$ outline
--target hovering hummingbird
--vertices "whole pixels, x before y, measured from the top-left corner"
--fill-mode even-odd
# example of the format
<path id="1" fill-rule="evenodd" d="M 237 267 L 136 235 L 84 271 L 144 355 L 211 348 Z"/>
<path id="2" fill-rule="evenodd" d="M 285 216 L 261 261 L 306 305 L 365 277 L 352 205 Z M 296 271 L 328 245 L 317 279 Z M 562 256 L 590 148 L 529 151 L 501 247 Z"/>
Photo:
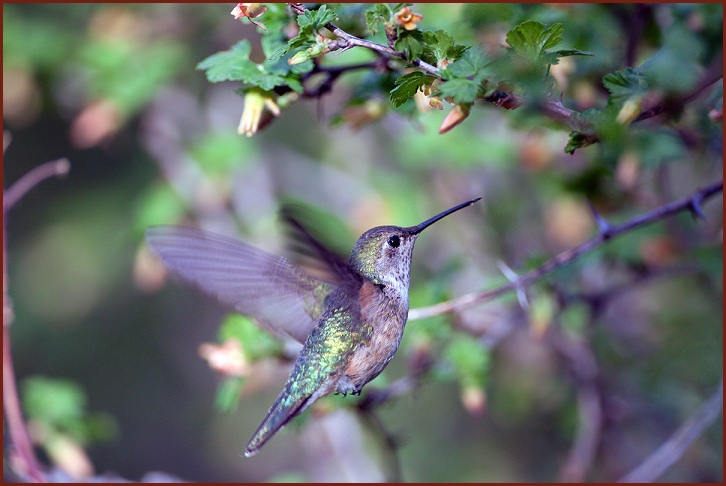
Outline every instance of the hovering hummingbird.
<path id="1" fill-rule="evenodd" d="M 309 272 L 289 259 L 271 254 L 241 241 L 193 228 L 180 226 L 150 227 L 146 233 L 147 242 L 169 269 L 243 314 L 254 316 L 263 327 L 277 335 L 286 334 L 304 345 L 283 389 L 246 447 L 245 456 L 253 456 L 279 430 L 318 399 L 335 392 L 343 394 L 360 394 L 362 387 L 380 374 L 394 355 L 399 345 L 408 315 L 411 256 L 416 239 L 424 229 L 448 215 L 472 204 L 481 198 L 477 198 L 453 207 L 415 226 L 410 227 L 380 226 L 368 230 L 357 240 L 348 262 L 329 250 L 306 230 L 287 207 L 281 212 L 305 251 L 319 263 L 317 272 Z"/>

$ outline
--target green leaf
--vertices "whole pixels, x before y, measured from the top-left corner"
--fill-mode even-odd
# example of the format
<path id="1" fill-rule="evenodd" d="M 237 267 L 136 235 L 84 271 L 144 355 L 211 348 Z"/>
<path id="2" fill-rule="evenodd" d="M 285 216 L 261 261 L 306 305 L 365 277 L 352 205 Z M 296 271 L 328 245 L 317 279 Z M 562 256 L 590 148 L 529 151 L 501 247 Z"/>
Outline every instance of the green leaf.
<path id="1" fill-rule="evenodd" d="M 486 57 L 481 49 L 467 49 L 460 58 L 451 64 L 445 69 L 441 73 L 445 79 L 460 77 L 464 78 L 473 77 L 474 81 L 481 81 L 487 74 L 486 68 L 490 65 L 491 61 Z"/>
<path id="2" fill-rule="evenodd" d="M 219 339 L 223 342 L 231 338 L 238 340 L 242 347 L 242 352 L 248 360 L 253 361 L 261 359 L 266 357 L 279 355 L 282 351 L 282 343 L 271 335 L 254 324 L 250 318 L 237 314 L 229 314 L 223 321 L 219 331 Z"/>
<path id="3" fill-rule="evenodd" d="M 442 83 L 439 88 L 437 95 L 445 98 L 448 97 L 452 97 L 457 104 L 466 103 L 473 103 L 476 99 L 478 95 L 480 86 L 477 82 L 463 78 L 455 78 Z"/>
<path id="4" fill-rule="evenodd" d="M 378 24 L 385 24 L 385 22 L 389 22 L 393 13 L 388 5 L 383 3 L 377 3 L 367 10 L 365 14 L 366 26 L 371 35 L 375 35 L 378 31 Z"/>
<path id="5" fill-rule="evenodd" d="M 410 60 L 419 58 L 423 52 L 423 48 L 422 44 L 423 38 L 421 31 L 415 30 L 409 31 L 403 30 L 399 33 L 399 36 L 394 45 L 395 50 L 404 52 L 406 55 L 406 59 Z"/>
<path id="6" fill-rule="evenodd" d="M 303 29 L 315 31 L 336 19 L 337 15 L 333 10 L 328 8 L 326 5 L 322 5 L 318 10 L 306 10 L 303 14 L 298 16 L 297 21 L 298 25 Z"/>
<path id="7" fill-rule="evenodd" d="M 427 50 L 430 50 L 436 62 L 446 58 L 449 49 L 454 46 L 454 38 L 443 30 L 439 30 L 434 32 L 427 31 L 423 32 L 423 40 Z"/>
<path id="8" fill-rule="evenodd" d="M 648 91 L 648 86 L 644 76 L 629 67 L 624 70 L 606 74 L 603 78 L 603 85 L 611 94 L 608 104 L 615 103 L 621 103 L 629 99 L 642 96 Z"/>
<path id="9" fill-rule="evenodd" d="M 596 136 L 592 133 L 585 133 L 578 131 L 571 131 L 569 135 L 569 139 L 564 149 L 564 153 L 573 154 L 577 149 L 585 147 L 592 144 L 597 140 Z"/>
<path id="10" fill-rule="evenodd" d="M 266 91 L 270 91 L 277 86 L 287 86 L 299 92 L 302 88 L 295 76 L 286 76 L 283 70 L 272 72 L 263 65 L 259 65 L 249 60 L 249 56 L 251 49 L 249 41 L 243 40 L 236 44 L 228 51 L 219 52 L 208 57 L 197 65 L 197 70 L 205 70 L 208 81 L 212 83 L 231 80 L 244 82 L 247 86 L 256 86 Z"/>
<path id="11" fill-rule="evenodd" d="M 394 107 L 400 106 L 416 94 L 419 89 L 427 84 L 430 84 L 435 78 L 418 71 L 414 71 L 398 78 L 395 82 L 396 86 L 390 93 L 389 98 Z"/>
<path id="12" fill-rule="evenodd" d="M 587 51 L 573 50 L 559 50 L 557 51 L 547 52 L 542 55 L 539 59 L 540 63 L 553 65 L 558 64 L 560 57 L 564 57 L 580 55 L 585 56 L 594 56 L 595 54 L 591 52 Z"/>
<path id="13" fill-rule="evenodd" d="M 563 38 L 564 29 L 561 23 L 557 23 L 547 28 L 542 24 L 538 22 L 530 20 L 520 24 L 507 33 L 506 40 L 516 54 L 536 62 L 545 54 L 545 50 L 553 47 L 559 44 Z"/>

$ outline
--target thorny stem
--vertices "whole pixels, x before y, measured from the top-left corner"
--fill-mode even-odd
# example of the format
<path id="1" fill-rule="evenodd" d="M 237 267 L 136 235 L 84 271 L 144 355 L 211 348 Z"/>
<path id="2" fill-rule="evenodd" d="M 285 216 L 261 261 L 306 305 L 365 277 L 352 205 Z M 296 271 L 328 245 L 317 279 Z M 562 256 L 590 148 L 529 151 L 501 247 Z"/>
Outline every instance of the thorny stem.
<path id="1" fill-rule="evenodd" d="M 408 321 L 412 321 L 449 313 L 458 312 L 469 307 L 491 300 L 498 296 L 521 287 L 525 287 L 541 277 L 573 261 L 619 235 L 668 217 L 685 210 L 689 210 L 696 214 L 700 212 L 701 203 L 718 193 L 723 192 L 723 180 L 700 189 L 691 195 L 664 205 L 640 215 L 618 225 L 609 225 L 607 232 L 601 232 L 595 237 L 579 246 L 563 252 L 522 276 L 519 280 L 488 291 L 467 294 L 457 298 L 430 306 L 413 309 L 409 311 Z"/>
<path id="2" fill-rule="evenodd" d="M 11 465 L 22 478 L 37 482 L 45 482 L 45 476 L 40 468 L 23 420 L 13 364 L 10 341 L 10 327 L 14 318 L 11 301 L 8 292 L 9 285 L 7 270 L 7 247 L 5 225 L 6 217 L 3 221 L 3 379 L 3 405 L 13 449 L 10 453 Z M 30 190 L 42 181 L 53 176 L 63 176 L 67 174 L 70 168 L 68 160 L 64 158 L 55 161 L 49 162 L 35 168 L 26 174 L 6 191 L 3 196 L 3 214 L 7 217 L 7 212 Z"/>

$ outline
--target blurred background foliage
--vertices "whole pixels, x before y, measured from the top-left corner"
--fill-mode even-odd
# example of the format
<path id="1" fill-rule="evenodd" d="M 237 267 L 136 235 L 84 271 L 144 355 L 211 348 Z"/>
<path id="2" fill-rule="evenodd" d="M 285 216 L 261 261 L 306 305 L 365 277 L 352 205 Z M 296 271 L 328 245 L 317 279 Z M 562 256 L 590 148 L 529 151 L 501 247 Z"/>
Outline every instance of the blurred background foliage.
<path id="1" fill-rule="evenodd" d="M 620 222 L 722 178 L 721 82 L 666 116 L 611 131 L 609 140 L 565 154 L 569 131 L 530 109 L 504 110 L 491 104 L 475 104 L 468 120 L 443 136 L 436 131 L 448 111 L 419 112 L 412 101 L 394 110 L 366 71 L 346 73 L 324 99 L 295 102 L 252 139 L 235 133 L 243 106 L 237 83 L 208 84 L 197 63 L 245 38 L 251 40 L 251 59 L 263 60 L 257 28 L 229 17 L 232 4 L 3 4 L 3 9 L 3 122 L 12 140 L 3 158 L 4 188 L 46 160 L 67 156 L 72 166 L 67 179 L 46 181 L 17 204 L 6 221 L 10 293 L 16 316 L 11 330 L 16 370 L 34 439 L 42 446 L 41 460 L 65 465 L 77 476 L 110 471 L 134 480 L 153 470 L 196 481 L 371 480 L 388 479 L 396 461 L 407 481 L 549 481 L 571 478 L 570 450 L 586 417 L 578 406 L 585 368 L 592 367 L 601 414 L 594 457 L 581 479 L 603 481 L 615 480 L 642 462 L 713 392 L 722 374 L 722 204 L 705 204 L 707 221 L 695 221 L 686 213 L 623 236 L 535 284 L 529 291 L 531 308 L 524 314 L 514 294 L 454 315 L 409 322 L 400 351 L 387 370 L 357 397 L 329 397 L 291 424 L 254 459 L 242 458 L 243 447 L 285 381 L 294 349 L 262 336 L 209 298 L 170 280 L 142 242 L 148 225 L 182 223 L 240 237 L 269 251 L 284 252 L 284 235 L 277 222 L 278 202 L 290 198 L 311 204 L 330 216 L 318 221 L 321 234 L 344 254 L 364 230 L 380 224 L 412 225 L 458 202 L 482 195 L 481 203 L 440 223 L 421 238 L 413 255 L 411 308 L 507 283 L 496 262 L 523 272 L 594 235 L 597 229 L 587 205 L 588 198 L 609 221 Z M 565 57 L 551 70 L 565 105 L 579 111 L 607 106 L 604 75 L 647 64 L 646 77 L 664 98 L 689 92 L 722 53 L 722 4 L 420 4 L 421 28 L 445 30 L 460 43 L 497 51 L 509 30 L 527 19 L 564 25 L 563 47 L 594 52 L 595 57 Z M 723 481 L 721 417 L 661 479 L 672 481 Z M 424 366 L 422 385 L 368 414 L 353 412 L 360 399 Z M 231 339 L 247 352 L 236 377 L 223 379 L 200 355 Z M 357 48 L 330 60 L 337 64 L 371 59 L 370 52 Z M 397 458 L 388 451 L 372 417 L 397 441 Z M 352 5 L 337 10 L 362 16 L 361 7 Z M 355 16 L 338 23 L 354 31 Z M 67 455 L 53 452 L 61 436 Z"/>

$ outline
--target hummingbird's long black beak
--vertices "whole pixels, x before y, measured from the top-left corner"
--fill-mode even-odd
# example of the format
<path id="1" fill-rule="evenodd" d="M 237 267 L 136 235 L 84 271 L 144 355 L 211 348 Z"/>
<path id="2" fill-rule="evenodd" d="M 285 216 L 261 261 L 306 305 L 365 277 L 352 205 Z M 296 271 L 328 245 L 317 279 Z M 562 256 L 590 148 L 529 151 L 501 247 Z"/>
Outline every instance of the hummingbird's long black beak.
<path id="1" fill-rule="evenodd" d="M 480 200 L 482 198 L 479 197 L 453 207 L 413 227 L 409 228 L 411 234 L 418 234 L 426 228 L 439 220 L 461 209 L 471 205 Z"/>

